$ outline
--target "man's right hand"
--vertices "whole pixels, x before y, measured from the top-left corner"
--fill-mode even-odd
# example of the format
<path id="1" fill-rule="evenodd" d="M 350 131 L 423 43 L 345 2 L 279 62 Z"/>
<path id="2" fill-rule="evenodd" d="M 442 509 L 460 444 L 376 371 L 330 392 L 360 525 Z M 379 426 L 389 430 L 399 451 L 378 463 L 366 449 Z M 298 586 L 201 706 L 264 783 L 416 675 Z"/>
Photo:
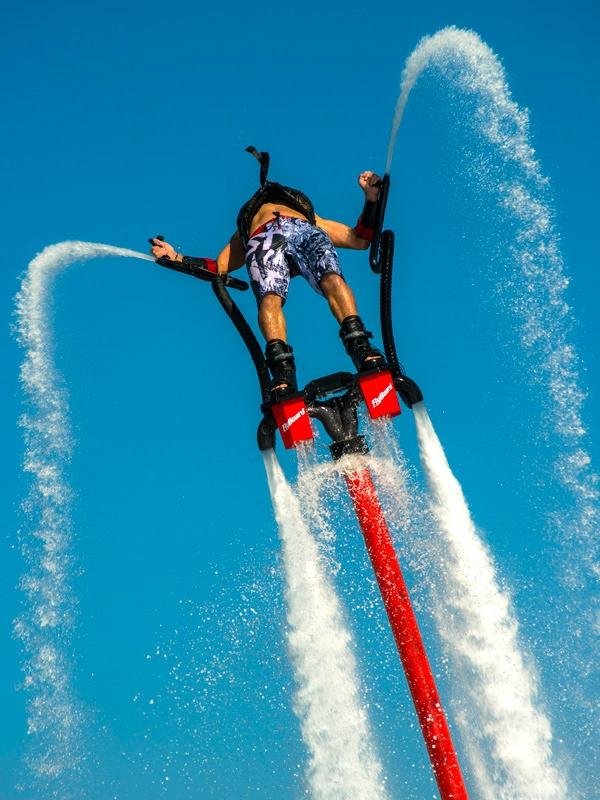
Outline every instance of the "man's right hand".
<path id="1" fill-rule="evenodd" d="M 167 258 L 171 260 L 181 260 L 177 258 L 177 254 L 173 246 L 166 242 L 155 237 L 150 240 L 152 246 L 151 251 L 155 258 Z"/>

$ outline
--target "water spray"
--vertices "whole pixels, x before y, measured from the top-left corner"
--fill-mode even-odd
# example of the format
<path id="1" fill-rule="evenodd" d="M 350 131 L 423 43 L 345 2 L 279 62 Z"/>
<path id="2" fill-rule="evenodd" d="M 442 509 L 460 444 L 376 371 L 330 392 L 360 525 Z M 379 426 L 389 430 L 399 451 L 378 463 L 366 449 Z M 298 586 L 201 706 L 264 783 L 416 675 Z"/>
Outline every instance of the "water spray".
<path id="1" fill-rule="evenodd" d="M 119 256 L 149 259 L 144 254 L 103 244 L 73 241 L 51 245 L 30 262 L 16 300 L 17 336 L 26 353 L 21 368 L 21 381 L 27 401 L 27 409 L 21 420 L 25 443 L 24 470 L 32 476 L 30 492 L 24 508 L 28 523 L 28 534 L 22 538 L 27 570 L 20 582 L 26 599 L 23 612 L 15 623 L 15 633 L 25 648 L 24 687 L 28 694 L 27 728 L 33 742 L 28 762 L 35 780 L 47 791 L 59 791 L 62 799 L 69 794 L 62 783 L 77 773 L 85 756 L 83 729 L 85 714 L 73 684 L 72 641 L 76 601 L 71 583 L 73 574 L 73 535 L 70 510 L 72 492 L 66 474 L 72 451 L 67 396 L 53 362 L 52 327 L 50 317 L 50 297 L 53 280 L 59 272 L 74 263 L 102 256 Z"/>
<path id="2" fill-rule="evenodd" d="M 301 724 L 302 735 L 309 753 L 308 780 L 312 795 L 317 800 L 384 800 L 388 797 L 381 767 L 361 696 L 351 634 L 345 623 L 340 603 L 329 579 L 315 539 L 305 521 L 298 499 L 286 480 L 273 450 L 265 450 L 263 456 L 272 500 L 281 539 L 286 588 L 287 615 L 289 628 L 287 637 L 296 679 L 295 709 Z"/>
<path id="3" fill-rule="evenodd" d="M 560 449 L 554 465 L 554 474 L 571 499 L 571 509 L 548 514 L 560 552 L 556 560 L 559 580 L 569 594 L 569 615 L 557 610 L 559 618 L 555 635 L 563 638 L 568 631 L 569 641 L 557 646 L 555 662 L 571 685 L 576 682 L 580 689 L 571 700 L 573 711 L 576 707 L 579 721 L 574 728 L 590 745 L 586 761 L 595 760 L 598 717 L 588 696 L 593 692 L 594 654 L 589 641 L 597 635 L 598 529 L 600 522 L 598 479 L 583 441 L 587 432 L 581 416 L 585 394 L 581 387 L 577 354 L 569 339 L 572 316 L 564 295 L 568 285 L 547 194 L 548 181 L 542 172 L 530 140 L 528 114 L 512 98 L 501 61 L 475 32 L 449 27 L 421 40 L 405 64 L 389 142 L 386 171 L 390 169 L 397 136 L 411 91 L 425 71 L 434 71 L 477 102 L 468 122 L 489 146 L 508 177 L 491 186 L 485 176 L 480 179 L 486 190 L 494 193 L 499 207 L 515 227 L 515 237 L 509 248 L 515 270 L 503 295 L 517 322 L 523 351 L 532 364 L 529 373 L 546 389 L 544 432 L 554 436 Z M 544 773 L 548 763 L 542 746 L 533 745 L 539 769 Z M 531 689 L 528 710 L 539 708 L 539 701 L 532 705 L 537 693 L 536 681 L 530 675 Z M 533 736 L 533 742 L 550 741 L 549 723 L 539 720 L 541 728 L 548 724 L 548 732 Z M 559 796 L 563 778 L 558 776 L 547 796 Z M 566 660 L 559 654 L 568 651 Z"/>

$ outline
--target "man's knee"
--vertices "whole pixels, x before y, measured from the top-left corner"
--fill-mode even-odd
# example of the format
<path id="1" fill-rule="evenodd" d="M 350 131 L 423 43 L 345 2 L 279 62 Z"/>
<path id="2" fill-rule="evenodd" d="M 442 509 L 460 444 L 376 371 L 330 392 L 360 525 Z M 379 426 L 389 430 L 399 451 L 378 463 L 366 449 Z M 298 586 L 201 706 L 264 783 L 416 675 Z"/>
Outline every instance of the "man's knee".
<path id="1" fill-rule="evenodd" d="M 282 297 L 276 294 L 270 293 L 263 297 L 258 306 L 258 315 L 259 323 L 265 323 L 272 320 L 280 319 L 283 315 L 282 306 L 283 308 L 283 301 Z"/>
<path id="2" fill-rule="evenodd" d="M 283 304 L 283 300 L 281 296 L 273 293 L 268 293 L 261 299 L 259 306 L 259 313 L 271 313 L 280 310 Z"/>
<path id="3" fill-rule="evenodd" d="M 321 279 L 320 286 L 323 292 L 327 296 L 329 293 L 337 291 L 346 286 L 346 282 L 342 276 L 336 273 L 328 273 Z"/>

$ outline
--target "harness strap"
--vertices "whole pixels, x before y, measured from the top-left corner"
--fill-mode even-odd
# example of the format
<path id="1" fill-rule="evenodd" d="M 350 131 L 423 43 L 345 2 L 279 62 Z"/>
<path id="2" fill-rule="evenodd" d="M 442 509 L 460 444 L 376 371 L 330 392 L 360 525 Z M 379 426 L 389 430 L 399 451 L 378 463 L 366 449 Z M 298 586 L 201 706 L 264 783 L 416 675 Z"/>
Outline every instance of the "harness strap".
<path id="1" fill-rule="evenodd" d="M 250 227 L 252 219 L 264 203 L 274 203 L 289 207 L 301 213 L 311 225 L 315 225 L 315 214 L 313 205 L 308 197 L 298 190 L 267 179 L 270 161 L 269 154 L 263 151 L 259 152 L 254 146 L 248 146 L 245 150 L 255 157 L 260 163 L 260 187 L 248 201 L 243 205 L 238 214 L 237 221 L 237 228 L 242 243 L 246 248 L 250 235 Z"/>
<path id="2" fill-rule="evenodd" d="M 259 152 L 254 146 L 251 145 L 245 148 L 245 151 L 251 154 L 259 161 L 260 167 L 260 182 L 261 186 L 264 186 L 266 182 L 270 163 L 270 157 L 268 152 L 263 151 Z"/>

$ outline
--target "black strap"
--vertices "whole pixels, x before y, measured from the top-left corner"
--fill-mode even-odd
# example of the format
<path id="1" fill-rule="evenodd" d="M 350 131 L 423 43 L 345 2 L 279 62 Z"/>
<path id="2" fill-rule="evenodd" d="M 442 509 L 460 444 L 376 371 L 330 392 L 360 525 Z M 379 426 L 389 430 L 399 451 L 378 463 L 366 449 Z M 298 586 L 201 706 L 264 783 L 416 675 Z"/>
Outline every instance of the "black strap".
<path id="1" fill-rule="evenodd" d="M 261 186 L 264 186 L 266 182 L 270 163 L 270 158 L 269 153 L 263 151 L 259 152 L 254 146 L 250 145 L 244 150 L 254 156 L 260 162 L 260 182 Z"/>

